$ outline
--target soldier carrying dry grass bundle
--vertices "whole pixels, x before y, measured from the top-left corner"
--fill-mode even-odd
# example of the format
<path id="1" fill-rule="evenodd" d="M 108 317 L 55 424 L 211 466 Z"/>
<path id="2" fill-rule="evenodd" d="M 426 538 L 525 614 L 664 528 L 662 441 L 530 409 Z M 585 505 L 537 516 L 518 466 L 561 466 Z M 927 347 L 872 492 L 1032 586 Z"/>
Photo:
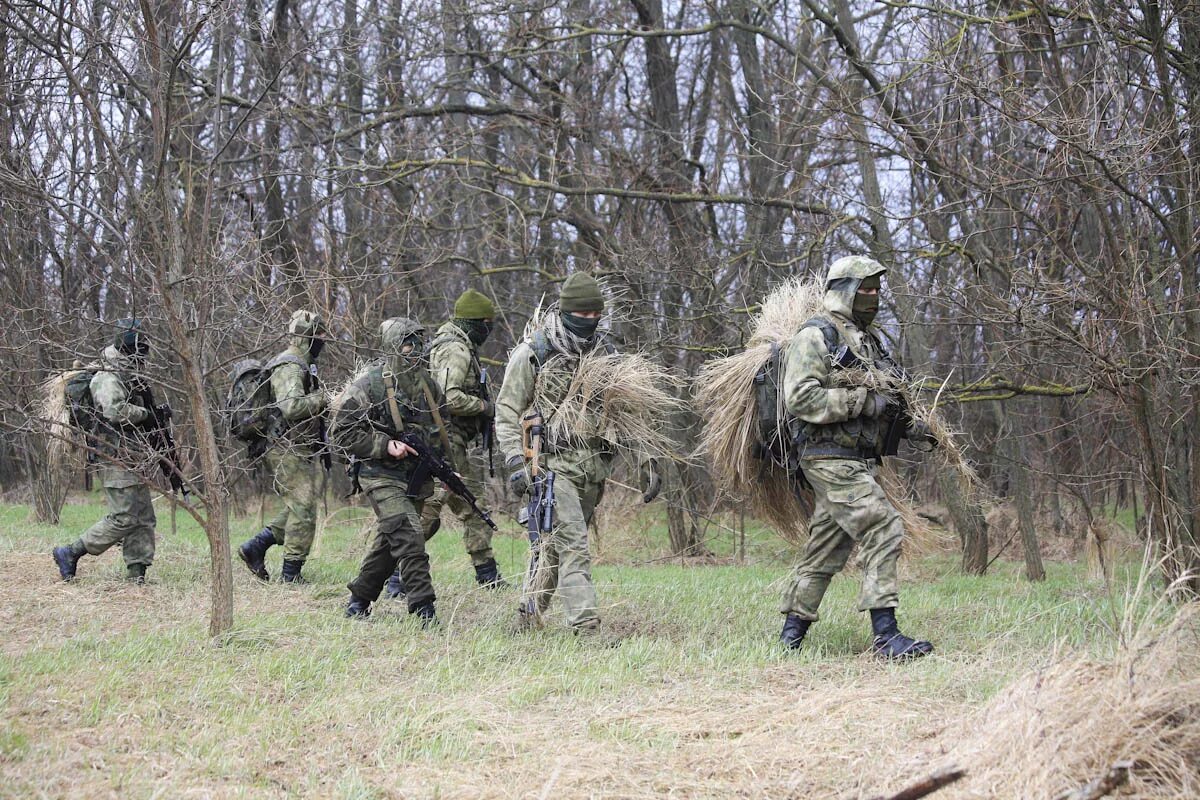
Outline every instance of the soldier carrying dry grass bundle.
<path id="1" fill-rule="evenodd" d="M 932 644 L 902 635 L 897 625 L 898 581 L 896 568 L 904 532 L 901 516 L 876 477 L 881 456 L 894 454 L 898 438 L 935 443 L 927 427 L 906 410 L 907 387 L 898 366 L 887 353 L 874 327 L 885 266 L 867 257 L 851 256 L 831 264 L 818 306 L 813 288 L 795 281 L 767 300 L 748 352 L 707 366 L 701 379 L 700 404 L 709 410 L 703 444 L 725 489 L 744 495 L 776 521 L 784 509 L 784 528 L 796 528 L 807 518 L 808 534 L 804 552 L 780 603 L 785 620 L 780 640 L 789 650 L 801 647 L 833 575 L 842 570 L 856 544 L 863 575 L 859 610 L 871 612 L 874 653 L 885 659 L 913 658 L 933 652 Z M 778 408 L 766 407 L 757 386 L 777 389 L 771 400 Z M 764 433 L 753 429 L 761 418 L 777 420 L 775 429 Z M 759 466 L 752 466 L 750 440 L 757 439 Z M 773 365 L 779 370 L 764 377 L 764 365 Z"/>
<path id="2" fill-rule="evenodd" d="M 590 275 L 576 272 L 563 283 L 558 305 L 530 321 L 525 338 L 510 356 L 496 408 L 497 443 L 505 455 L 513 493 L 520 498 L 530 495 L 533 551 L 519 610 L 518 628 L 536 626 L 555 592 L 563 599 L 568 624 L 579 634 L 595 633 L 600 624 L 588 545 L 588 524 L 600 500 L 615 454 L 623 448 L 639 457 L 645 503 L 654 500 L 661 483 L 652 456 L 665 456 L 672 447 L 661 422 L 680 402 L 669 390 L 678 382 L 662 369 L 637 355 L 616 353 L 599 327 L 606 306 L 600 284 Z M 553 475 L 553 498 L 546 497 L 539 481 Z M 533 430 L 536 443 L 526 441 Z"/>

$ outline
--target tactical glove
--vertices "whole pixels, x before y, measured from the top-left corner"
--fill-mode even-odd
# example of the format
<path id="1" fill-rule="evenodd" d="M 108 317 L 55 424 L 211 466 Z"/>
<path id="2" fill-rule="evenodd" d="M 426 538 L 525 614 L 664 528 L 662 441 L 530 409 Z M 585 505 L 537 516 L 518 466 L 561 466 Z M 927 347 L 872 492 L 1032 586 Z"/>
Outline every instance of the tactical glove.
<path id="1" fill-rule="evenodd" d="M 661 489 L 662 482 L 660 473 L 655 462 L 651 461 L 646 466 L 643 472 L 643 480 L 642 484 L 643 494 L 643 503 L 647 504 L 653 501 L 658 495 Z"/>
<path id="2" fill-rule="evenodd" d="M 889 397 L 883 394 L 877 392 L 869 391 L 866 396 L 862 410 L 861 415 L 868 418 L 875 418 L 883 416 L 891 401 Z"/>
<path id="3" fill-rule="evenodd" d="M 164 403 L 154 407 L 154 415 L 159 419 L 164 421 L 172 419 L 172 410 L 169 404 Z"/>
<path id="4" fill-rule="evenodd" d="M 509 474 L 508 483 L 510 490 L 517 499 L 521 499 L 526 492 L 529 486 L 529 475 L 523 464 L 523 458 L 518 455 L 509 458 L 506 462 L 506 467 L 511 470 L 517 468 Z"/>

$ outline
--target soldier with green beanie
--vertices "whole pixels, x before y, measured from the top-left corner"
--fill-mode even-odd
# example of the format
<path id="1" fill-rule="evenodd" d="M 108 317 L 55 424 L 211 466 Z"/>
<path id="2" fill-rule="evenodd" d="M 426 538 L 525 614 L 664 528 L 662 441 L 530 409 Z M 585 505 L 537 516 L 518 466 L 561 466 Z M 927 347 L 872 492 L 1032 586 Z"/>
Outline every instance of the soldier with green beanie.
<path id="1" fill-rule="evenodd" d="M 455 301 L 453 318 L 439 328 L 430 346 L 430 373 L 441 389 L 448 405 L 447 430 L 450 447 L 450 460 L 486 512 L 482 460 L 471 460 L 470 445 L 483 440 L 490 431 L 494 415 L 494 404 L 489 394 L 485 371 L 480 363 L 478 351 L 491 334 L 496 309 L 491 299 L 474 289 L 468 289 Z M 500 574 L 491 545 L 491 530 L 460 497 L 442 488 L 426 501 L 422 513 L 422 523 L 428 540 L 438 531 L 443 507 L 447 507 L 463 528 L 464 544 L 474 566 L 477 584 L 489 588 L 508 586 Z M 407 588 L 401 580 L 403 565 L 388 581 L 388 596 L 399 597 Z"/>
<path id="2" fill-rule="evenodd" d="M 105 491 L 108 513 L 71 544 L 54 548 L 52 554 L 62 579 L 68 581 L 75 579 L 79 559 L 85 554 L 99 555 L 114 545 L 120 543 L 129 581 L 141 584 L 154 557 L 156 519 L 145 469 L 156 460 L 144 432 L 154 419 L 153 397 L 143 375 L 150 344 L 138 320 L 120 320 L 114 343 L 103 351 L 101 366 L 90 380 L 90 392 L 97 415 L 96 445 L 103 463 L 99 478 Z M 169 407 L 158 406 L 160 416 L 169 416 Z"/>
<path id="3" fill-rule="evenodd" d="M 863 576 L 858 610 L 870 612 L 874 636 L 873 651 L 883 660 L 921 657 L 933 651 L 931 643 L 915 640 L 899 632 L 894 609 L 898 606 L 897 565 L 904 529 L 898 513 L 876 480 L 877 461 L 882 457 L 889 426 L 899 423 L 907 439 L 931 441 L 927 430 L 905 416 L 899 418 L 897 398 L 837 379 L 837 372 L 852 364 L 867 365 L 888 374 L 898 368 L 885 350 L 874 325 L 885 266 L 865 256 L 851 256 L 834 261 L 827 274 L 824 313 L 806 322 L 788 344 L 783 359 L 783 391 L 787 410 L 801 422 L 795 444 L 804 476 L 814 489 L 815 503 L 806 548 L 783 598 L 780 611 L 786 616 L 780 640 L 788 649 L 800 648 L 832 577 L 844 567 L 855 544 Z"/>
<path id="4" fill-rule="evenodd" d="M 319 459 L 323 449 L 324 415 L 328 401 L 317 378 L 316 361 L 325 344 L 325 329 L 321 316 L 303 308 L 294 312 L 288 325 L 289 346 L 264 367 L 270 374 L 272 397 L 280 414 L 269 435 L 269 445 L 263 459 L 273 478 L 275 490 L 283 499 L 283 507 L 266 528 L 239 547 L 238 554 L 249 570 L 260 580 L 270 580 L 264 557 L 271 546 L 278 544 L 285 547 L 280 579 L 287 583 L 305 583 L 300 571 L 308 557 L 315 536 L 317 507 L 320 492 Z"/>
<path id="5" fill-rule="evenodd" d="M 599 437 L 566 435 L 561 441 L 541 440 L 541 467 L 554 473 L 555 504 L 552 531 L 541 542 L 524 585 L 519 611 L 519 627 L 534 625 L 556 592 L 562 600 L 568 624 L 579 634 L 597 632 L 600 622 L 592 574 L 587 530 L 610 473 L 614 454 L 612 445 Z M 562 284 L 557 309 L 551 309 L 543 323 L 512 351 L 496 406 L 496 438 L 510 471 L 509 485 L 515 496 L 524 497 L 530 486 L 530 464 L 526 463 L 522 439 L 522 420 L 533 413 L 551 421 L 579 368 L 581 357 L 596 350 L 613 352 L 611 346 L 598 329 L 606 305 L 598 280 L 585 273 L 574 273 Z M 643 500 L 649 502 L 657 492 L 658 482 L 651 469 L 642 476 L 650 483 Z"/>
<path id="6" fill-rule="evenodd" d="M 377 532 L 356 578 L 348 584 L 350 595 L 346 616 L 365 619 L 398 564 L 406 586 L 408 611 L 427 627 L 436 623 L 434 592 L 421 517 L 422 506 L 434 491 L 432 478 L 417 486 L 410 485 L 417 460 L 415 451 L 399 439 L 402 433 L 417 433 L 430 448 L 444 456 L 446 432 L 441 424 L 448 409 L 441 391 L 426 370 L 425 328 L 410 318 L 391 318 L 381 324 L 383 360 L 365 366 L 334 401 L 330 436 L 335 448 L 357 460 L 357 480 L 377 516 Z"/>

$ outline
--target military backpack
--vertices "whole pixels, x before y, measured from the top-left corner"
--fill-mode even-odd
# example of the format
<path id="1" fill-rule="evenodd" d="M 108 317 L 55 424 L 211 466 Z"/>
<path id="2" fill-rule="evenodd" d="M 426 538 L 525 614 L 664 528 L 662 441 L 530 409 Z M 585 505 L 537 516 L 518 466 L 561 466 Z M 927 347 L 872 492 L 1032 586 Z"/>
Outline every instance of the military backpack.
<path id="1" fill-rule="evenodd" d="M 85 368 L 66 373 L 63 378 L 65 398 L 71 425 L 88 434 L 96 432 L 100 425 L 100 418 L 91 391 L 91 382 L 98 370 Z"/>
<path id="2" fill-rule="evenodd" d="M 257 359 L 246 359 L 236 363 L 231 373 L 232 381 L 226 400 L 225 408 L 229 433 L 234 439 L 247 445 L 250 458 L 257 458 L 265 452 L 273 436 L 277 434 L 282 423 L 282 413 L 278 407 L 273 392 L 270 378 L 275 368 L 285 363 L 296 363 L 309 376 L 309 367 L 303 359 L 292 355 L 282 355 L 265 364 Z"/>

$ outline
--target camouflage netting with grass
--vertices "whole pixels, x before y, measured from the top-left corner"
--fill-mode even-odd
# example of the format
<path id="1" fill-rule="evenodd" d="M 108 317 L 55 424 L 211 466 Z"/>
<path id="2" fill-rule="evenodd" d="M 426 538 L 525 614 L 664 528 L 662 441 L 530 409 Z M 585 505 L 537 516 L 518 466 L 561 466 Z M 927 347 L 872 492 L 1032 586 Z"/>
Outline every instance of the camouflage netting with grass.
<path id="1" fill-rule="evenodd" d="M 807 538 L 807 525 L 813 509 L 813 491 L 777 464 L 754 456 L 758 420 L 754 379 L 771 356 L 772 346 L 784 348 L 809 318 L 827 315 L 822 302 L 825 292 L 822 279 L 818 278 L 793 278 L 778 286 L 767 296 L 753 321 L 750 339 L 742 352 L 709 362 L 701 371 L 696 382 L 696 402 L 704 423 L 699 445 L 717 488 L 728 501 L 743 504 L 750 513 L 772 525 L 786 541 L 799 545 Z M 871 368 L 835 371 L 838 386 L 864 386 L 883 392 L 903 394 L 908 400 L 913 418 L 926 424 L 937 440 L 939 457 L 955 468 L 968 487 L 979 484 L 949 428 L 933 404 L 924 402 L 918 395 L 918 384 L 905 382 Z M 885 475 L 881 483 L 903 518 L 912 545 L 932 544 L 941 538 L 916 514 L 899 489 L 899 482 Z M 786 415 L 781 411 L 775 416 L 782 421 Z M 785 401 L 781 390 L 778 402 Z"/>

